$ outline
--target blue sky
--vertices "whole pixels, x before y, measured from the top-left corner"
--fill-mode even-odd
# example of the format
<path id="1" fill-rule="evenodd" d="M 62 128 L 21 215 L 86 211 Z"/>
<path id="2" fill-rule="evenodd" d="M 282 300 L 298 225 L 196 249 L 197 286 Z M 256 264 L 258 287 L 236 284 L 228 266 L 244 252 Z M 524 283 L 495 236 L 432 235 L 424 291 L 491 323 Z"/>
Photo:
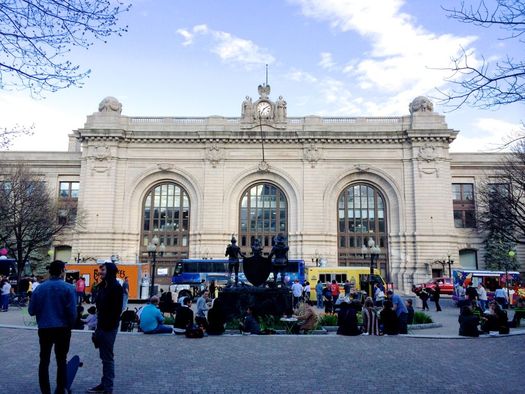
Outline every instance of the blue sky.
<path id="1" fill-rule="evenodd" d="M 84 124 L 86 116 L 96 111 L 101 100 L 108 95 L 117 97 L 123 104 L 123 114 L 130 116 L 239 116 L 241 103 L 246 94 L 257 99 L 257 84 L 264 82 L 265 62 L 270 64 L 271 97 L 284 96 L 288 103 L 288 116 L 320 115 L 325 116 L 396 116 L 408 114 L 408 103 L 418 95 L 437 96 L 436 88 L 447 89 L 447 73 L 435 69 L 449 65 L 450 58 L 457 55 L 461 47 L 471 52 L 471 60 L 479 62 L 482 55 L 489 59 L 499 59 L 508 54 L 522 56 L 521 48 L 512 40 L 499 40 L 505 33 L 494 29 L 483 29 L 449 20 L 442 8 L 457 5 L 459 1 L 383 0 L 253 0 L 135 0 L 129 12 L 121 18 L 130 31 L 122 37 L 112 37 L 107 44 L 98 41 L 88 50 L 77 50 L 70 55 L 84 69 L 91 69 L 91 74 L 82 87 L 46 94 L 45 99 L 35 100 L 25 91 L 0 91 L 0 116 L 5 126 L 35 124 L 35 135 L 15 140 L 12 150 L 67 150 L 67 134 Z M 467 107 L 445 114 L 449 127 L 460 130 L 460 135 L 452 147 L 452 151 L 476 151 L 492 149 L 508 135 L 517 132 L 524 117 L 523 103 L 485 111 Z M 435 110 L 443 114 L 446 109 L 435 104 Z"/>

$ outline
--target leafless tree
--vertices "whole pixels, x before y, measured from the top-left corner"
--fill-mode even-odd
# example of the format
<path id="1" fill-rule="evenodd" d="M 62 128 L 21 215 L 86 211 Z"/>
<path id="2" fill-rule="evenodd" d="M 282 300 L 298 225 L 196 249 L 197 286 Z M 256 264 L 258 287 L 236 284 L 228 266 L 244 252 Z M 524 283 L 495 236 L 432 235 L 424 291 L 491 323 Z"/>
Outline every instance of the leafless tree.
<path id="1" fill-rule="evenodd" d="M 8 149 L 14 139 L 22 135 L 33 135 L 34 124 L 30 128 L 18 125 L 15 125 L 14 127 L 10 128 L 6 128 L 0 129 L 0 150 Z"/>
<path id="2" fill-rule="evenodd" d="M 0 245 L 4 245 L 9 250 L 9 255 L 16 260 L 19 281 L 26 262 L 30 260 L 31 256 L 43 248 L 48 249 L 54 237 L 58 236 L 66 230 L 74 228 L 77 220 L 76 203 L 71 201 L 59 202 L 50 190 L 43 177 L 36 175 L 23 165 L 19 164 L 9 169 L 0 180 Z"/>
<path id="3" fill-rule="evenodd" d="M 44 91 L 55 91 L 74 85 L 79 85 L 84 78 L 88 76 L 90 70 L 81 70 L 79 66 L 65 57 L 74 47 L 89 48 L 96 39 L 104 41 L 111 35 L 122 35 L 128 28 L 117 26 L 118 17 L 130 7 L 120 0 L 1 0 L 0 8 L 0 88 L 13 87 L 27 89 L 33 94 L 39 95 Z"/>
<path id="4" fill-rule="evenodd" d="M 518 59 L 508 56 L 500 61 L 490 62 L 483 58 L 481 65 L 475 64 L 464 50 L 461 57 L 453 59 L 453 66 L 449 70 L 453 73 L 447 80 L 453 84 L 452 90 L 447 92 L 441 91 L 443 102 L 456 109 L 466 104 L 482 108 L 488 108 L 525 101 L 525 63 L 523 59 Z M 508 40 L 516 40 L 522 44 L 525 43 L 525 2 L 521 0 L 495 0 L 488 5 L 482 0 L 475 6 L 462 2 L 459 8 L 444 9 L 449 13 L 449 17 L 463 23 L 473 24 L 482 28 L 496 28 L 505 31 L 501 39 Z"/>
<path id="5" fill-rule="evenodd" d="M 515 145 L 511 153 L 507 154 L 500 167 L 497 180 L 492 180 L 482 187 L 479 194 L 478 207 L 478 223 L 480 230 L 484 231 L 488 237 L 492 237 L 507 243 L 516 244 L 525 244 L 525 139 Z"/>

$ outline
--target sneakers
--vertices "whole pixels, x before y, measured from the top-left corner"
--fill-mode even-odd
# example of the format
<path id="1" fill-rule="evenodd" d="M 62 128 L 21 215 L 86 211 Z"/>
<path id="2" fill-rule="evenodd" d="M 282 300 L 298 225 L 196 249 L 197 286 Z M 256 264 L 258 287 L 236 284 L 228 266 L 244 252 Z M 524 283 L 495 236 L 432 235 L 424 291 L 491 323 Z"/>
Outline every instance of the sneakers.
<path id="1" fill-rule="evenodd" d="M 95 393 L 103 393 L 105 392 L 104 387 L 100 384 L 87 390 L 86 393 L 90 394 Z"/>

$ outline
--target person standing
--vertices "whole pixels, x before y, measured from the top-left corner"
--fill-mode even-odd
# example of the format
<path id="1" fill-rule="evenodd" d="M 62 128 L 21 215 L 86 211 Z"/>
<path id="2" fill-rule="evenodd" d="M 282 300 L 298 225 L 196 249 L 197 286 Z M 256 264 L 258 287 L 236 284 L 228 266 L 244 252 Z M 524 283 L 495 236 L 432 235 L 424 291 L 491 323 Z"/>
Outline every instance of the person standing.
<path id="1" fill-rule="evenodd" d="M 498 284 L 494 295 L 495 299 L 496 302 L 504 309 L 506 309 L 508 301 L 507 294 L 507 292 L 503 289 L 501 285 Z"/>
<path id="2" fill-rule="evenodd" d="M 340 291 L 339 285 L 337 283 L 335 279 L 331 282 L 330 289 L 331 292 L 333 305 L 335 306 L 337 301 L 339 297 Z"/>
<path id="3" fill-rule="evenodd" d="M 437 313 L 438 312 L 442 311 L 440 304 L 439 305 L 441 291 L 440 287 L 440 283 L 442 282 L 438 282 L 435 286 L 433 295 L 436 308 Z"/>
<path id="4" fill-rule="evenodd" d="M 351 285 L 349 281 L 347 279 L 344 284 L 344 291 L 345 297 L 349 296 L 351 289 Z"/>
<path id="5" fill-rule="evenodd" d="M 303 300 L 304 302 L 308 302 L 310 301 L 311 289 L 310 283 L 307 280 L 305 283 L 304 289 L 304 293 Z"/>
<path id="6" fill-rule="evenodd" d="M 215 299 L 216 287 L 215 280 L 211 280 L 209 287 L 210 297 L 213 301 Z"/>
<path id="7" fill-rule="evenodd" d="M 2 312 L 6 312 L 8 311 L 10 292 L 11 294 L 11 286 L 9 282 L 5 277 L 0 283 L 1 293 L 2 308 Z"/>
<path id="8" fill-rule="evenodd" d="M 129 278 L 126 276 L 124 280 L 124 282 L 122 286 L 123 294 L 123 304 L 122 309 L 123 311 L 127 309 L 128 302 L 129 298 Z"/>
<path id="9" fill-rule="evenodd" d="M 482 283 L 480 282 L 478 285 L 477 291 L 478 293 L 478 297 L 481 309 L 484 311 L 487 309 L 487 305 L 488 299 L 486 290 Z"/>
<path id="10" fill-rule="evenodd" d="M 99 274 L 101 281 L 97 287 L 96 305 L 97 311 L 97 329 L 95 330 L 94 337 L 95 346 L 99 347 L 99 354 L 102 361 L 103 372 L 100 384 L 88 390 L 87 393 L 113 393 L 113 383 L 115 374 L 114 369 L 114 355 L 113 350 L 119 324 L 120 316 L 122 312 L 123 292 L 121 285 L 117 281 L 116 277 L 118 270 L 116 265 L 112 262 L 106 262 L 99 266 Z"/>
<path id="11" fill-rule="evenodd" d="M 85 282 L 83 277 L 80 277 L 76 282 L 75 286 L 76 290 L 77 300 L 78 305 L 80 305 L 83 303 L 85 292 Z"/>
<path id="12" fill-rule="evenodd" d="M 322 309 L 323 307 L 323 285 L 321 281 L 319 279 L 318 281 L 315 288 L 316 292 L 317 304 L 317 308 Z"/>
<path id="13" fill-rule="evenodd" d="M 430 297 L 430 295 L 427 289 L 425 288 L 424 288 L 420 291 L 419 296 L 422 301 L 422 310 L 425 311 L 425 310 L 429 311 L 429 307 L 427 302 Z"/>
<path id="14" fill-rule="evenodd" d="M 40 390 L 44 394 L 51 394 L 49 375 L 49 365 L 52 348 L 54 344 L 57 367 L 56 388 L 55 393 L 64 393 L 66 389 L 67 377 L 67 354 L 69 350 L 71 335 L 71 330 L 75 322 L 77 311 L 75 288 L 63 280 L 65 269 L 65 263 L 56 259 L 49 266 L 50 278 L 35 289 L 30 300 L 28 311 L 31 316 L 36 316 L 40 348 L 39 379 Z"/>
<path id="15" fill-rule="evenodd" d="M 408 315 L 408 311 L 404 302 L 402 298 L 398 294 L 394 294 L 393 290 L 388 290 L 387 295 L 388 299 L 391 301 L 398 320 L 399 334 L 408 334 L 407 327 Z"/>
<path id="16" fill-rule="evenodd" d="M 298 279 L 295 279 L 291 289 L 292 290 L 293 298 L 293 309 L 297 308 L 299 302 L 302 296 L 303 290 L 303 288 Z"/>

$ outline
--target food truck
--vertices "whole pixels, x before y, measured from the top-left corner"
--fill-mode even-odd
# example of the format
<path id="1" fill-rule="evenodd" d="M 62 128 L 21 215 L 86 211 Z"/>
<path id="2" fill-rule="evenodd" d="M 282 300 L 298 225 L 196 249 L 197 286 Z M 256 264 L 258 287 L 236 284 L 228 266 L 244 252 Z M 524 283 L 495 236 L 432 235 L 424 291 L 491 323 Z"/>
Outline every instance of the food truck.
<path id="1" fill-rule="evenodd" d="M 129 299 L 141 299 L 141 286 L 144 278 L 148 278 L 150 274 L 150 264 L 146 263 L 133 263 L 117 262 L 116 264 L 118 269 L 117 280 L 121 283 L 123 283 L 125 277 L 128 277 L 129 285 Z M 104 260 L 94 262 L 68 263 L 66 265 L 66 281 L 71 282 L 81 277 L 84 278 L 86 286 L 86 294 L 91 293 L 92 286 L 99 281 L 99 266 L 104 263 Z"/>
<path id="2" fill-rule="evenodd" d="M 457 304 L 464 299 L 465 289 L 472 284 L 477 287 L 480 282 L 486 289 L 489 300 L 493 299 L 495 290 L 500 286 L 504 289 L 509 288 L 509 301 L 512 306 L 519 297 L 525 298 L 525 289 L 521 281 L 520 273 L 516 271 L 499 271 L 455 269 L 452 271 L 454 287 L 453 300 Z"/>

